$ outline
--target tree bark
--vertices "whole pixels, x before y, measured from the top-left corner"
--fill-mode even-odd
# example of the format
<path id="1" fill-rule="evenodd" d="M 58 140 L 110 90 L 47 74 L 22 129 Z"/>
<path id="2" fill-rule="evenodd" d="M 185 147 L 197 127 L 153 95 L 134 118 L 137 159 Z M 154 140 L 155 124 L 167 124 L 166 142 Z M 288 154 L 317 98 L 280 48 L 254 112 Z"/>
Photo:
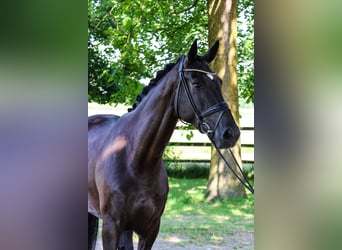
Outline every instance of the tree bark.
<path id="1" fill-rule="evenodd" d="M 215 59 L 212 63 L 211 67 L 223 81 L 222 90 L 224 99 L 229 103 L 235 121 L 239 126 L 239 112 L 238 95 L 237 72 L 237 49 L 236 45 L 237 33 L 237 0 L 208 0 L 209 30 L 209 48 L 213 45 L 217 39 L 221 42 Z M 246 197 L 246 193 L 244 187 L 225 164 L 216 151 L 212 146 L 211 157 L 211 164 L 206 196 L 208 200 L 238 197 Z M 241 142 L 239 140 L 232 150 L 240 166 L 242 166 L 241 157 Z M 228 150 L 223 150 L 222 152 L 234 170 L 239 173 L 238 169 Z"/>

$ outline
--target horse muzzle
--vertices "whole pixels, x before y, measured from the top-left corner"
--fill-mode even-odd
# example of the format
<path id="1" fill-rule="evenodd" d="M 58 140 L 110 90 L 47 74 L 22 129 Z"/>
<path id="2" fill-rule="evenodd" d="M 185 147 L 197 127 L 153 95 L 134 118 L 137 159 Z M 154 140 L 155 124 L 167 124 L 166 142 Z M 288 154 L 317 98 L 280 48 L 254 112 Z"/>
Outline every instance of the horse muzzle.
<path id="1" fill-rule="evenodd" d="M 221 149 L 230 148 L 234 146 L 237 142 L 240 136 L 240 131 L 237 126 L 236 128 L 227 128 L 222 131 L 223 132 L 216 131 L 216 133 L 214 135 L 213 140 L 218 148 Z"/>

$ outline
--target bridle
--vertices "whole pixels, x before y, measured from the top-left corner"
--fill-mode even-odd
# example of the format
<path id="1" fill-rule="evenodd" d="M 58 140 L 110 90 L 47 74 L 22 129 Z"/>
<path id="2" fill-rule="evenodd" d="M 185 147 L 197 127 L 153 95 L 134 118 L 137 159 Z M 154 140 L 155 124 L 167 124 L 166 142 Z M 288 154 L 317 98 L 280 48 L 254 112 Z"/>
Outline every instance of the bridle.
<path id="1" fill-rule="evenodd" d="M 243 185 L 254 195 L 254 189 L 249 182 L 247 177 L 236 159 L 233 153 L 230 148 L 229 150 L 245 181 L 243 181 L 239 175 L 233 169 L 225 158 L 220 150 L 217 146 L 214 140 L 214 135 L 217 128 L 225 112 L 230 110 L 226 102 L 223 101 L 213 105 L 206 110 L 202 112 L 200 112 L 195 103 L 190 91 L 189 86 L 184 76 L 184 72 L 197 72 L 207 74 L 210 78 L 214 76 L 215 73 L 202 70 L 198 69 L 184 69 L 184 62 L 185 56 L 181 56 L 180 60 L 178 72 L 179 72 L 179 78 L 180 78 L 176 94 L 175 107 L 176 112 L 178 117 L 183 123 L 188 124 L 180 116 L 178 107 L 181 87 L 183 87 L 185 91 L 187 98 L 189 101 L 193 110 L 198 124 L 198 128 L 200 132 L 206 134 L 215 147 L 217 152 L 221 157 L 232 172 Z M 213 130 L 204 120 L 204 118 L 218 112 L 221 112 L 218 117 L 216 121 Z"/>
<path id="2" fill-rule="evenodd" d="M 178 72 L 179 72 L 179 79 L 180 77 L 179 84 L 177 90 L 175 107 L 178 118 L 184 123 L 186 123 L 180 116 L 178 107 L 181 87 L 183 87 L 185 91 L 187 97 L 194 112 L 198 125 L 199 131 L 206 134 L 210 137 L 213 138 L 216 130 L 225 112 L 230 110 L 226 102 L 223 101 L 213 105 L 206 110 L 202 112 L 200 112 L 195 103 L 190 91 L 189 86 L 184 76 L 184 72 L 197 72 L 206 74 L 209 76 L 215 75 L 215 73 L 202 70 L 198 69 L 184 69 L 184 60 L 185 56 L 182 56 L 180 60 Z M 210 127 L 209 124 L 204 121 L 204 118 L 218 112 L 221 112 L 217 119 L 213 128 Z"/>

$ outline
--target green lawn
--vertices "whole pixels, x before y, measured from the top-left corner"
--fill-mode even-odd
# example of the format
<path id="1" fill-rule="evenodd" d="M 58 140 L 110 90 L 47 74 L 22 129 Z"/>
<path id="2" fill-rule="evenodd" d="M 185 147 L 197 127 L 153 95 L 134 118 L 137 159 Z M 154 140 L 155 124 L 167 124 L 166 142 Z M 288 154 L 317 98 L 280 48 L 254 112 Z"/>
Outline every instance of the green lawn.
<path id="1" fill-rule="evenodd" d="M 207 202 L 204 197 L 207 183 L 207 179 L 181 179 L 169 178 L 170 191 L 164 214 L 163 213 L 159 237 L 164 238 L 175 236 L 181 236 L 186 240 L 181 244 L 191 243 L 195 243 L 199 245 L 204 244 L 213 244 L 217 245 L 225 243 L 225 236 L 235 234 L 233 233 L 242 231 L 249 232 L 254 232 L 254 196 L 248 194 L 248 199 L 228 199 L 223 201 Z"/>

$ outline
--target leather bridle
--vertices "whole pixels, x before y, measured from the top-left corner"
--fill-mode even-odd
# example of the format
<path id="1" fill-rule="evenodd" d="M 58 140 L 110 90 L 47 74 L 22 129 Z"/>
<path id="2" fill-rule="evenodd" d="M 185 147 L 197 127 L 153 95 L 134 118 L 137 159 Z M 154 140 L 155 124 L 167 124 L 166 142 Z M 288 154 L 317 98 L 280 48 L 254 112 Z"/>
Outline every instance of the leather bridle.
<path id="1" fill-rule="evenodd" d="M 183 87 L 186 95 L 194 112 L 198 124 L 198 128 L 200 132 L 206 134 L 213 139 L 214 134 L 225 112 L 230 110 L 226 102 L 223 101 L 213 105 L 206 110 L 202 112 L 200 112 L 195 103 L 190 91 L 190 89 L 183 72 L 198 72 L 203 73 L 208 75 L 208 77 L 215 75 L 215 73 L 202 70 L 198 69 L 184 69 L 184 62 L 185 56 L 182 56 L 180 60 L 178 72 L 179 72 L 179 79 L 180 77 L 179 84 L 177 89 L 176 98 L 176 102 L 175 107 L 178 118 L 184 123 L 186 123 L 181 117 L 179 113 L 178 105 L 179 101 L 181 87 Z M 221 112 L 217 119 L 213 128 L 211 128 L 209 124 L 204 121 L 204 118 L 218 112 Z"/>
<path id="2" fill-rule="evenodd" d="M 244 182 L 241 178 L 234 170 L 215 143 L 214 139 L 214 135 L 217 128 L 225 112 L 230 110 L 226 102 L 223 101 L 213 105 L 206 110 L 202 112 L 200 112 L 195 103 L 190 91 L 189 86 L 184 76 L 184 71 L 191 72 L 198 72 L 206 74 L 213 79 L 213 75 L 215 75 L 215 73 L 202 70 L 198 69 L 184 69 L 184 60 L 185 56 L 182 56 L 180 60 L 178 72 L 179 72 L 179 82 L 176 95 L 175 106 L 176 112 L 178 117 L 182 122 L 188 124 L 180 116 L 178 107 L 180 94 L 180 88 L 183 87 L 185 91 L 187 98 L 189 101 L 193 110 L 198 124 L 198 128 L 201 133 L 205 133 L 208 137 L 215 147 L 218 153 L 229 168 L 239 181 L 254 195 L 254 190 L 253 186 L 249 183 L 248 179 L 235 157 L 231 149 L 229 150 L 237 166 L 245 181 Z M 214 128 L 211 128 L 208 123 L 204 122 L 204 118 L 218 112 L 221 112 L 218 117 L 215 123 Z"/>

